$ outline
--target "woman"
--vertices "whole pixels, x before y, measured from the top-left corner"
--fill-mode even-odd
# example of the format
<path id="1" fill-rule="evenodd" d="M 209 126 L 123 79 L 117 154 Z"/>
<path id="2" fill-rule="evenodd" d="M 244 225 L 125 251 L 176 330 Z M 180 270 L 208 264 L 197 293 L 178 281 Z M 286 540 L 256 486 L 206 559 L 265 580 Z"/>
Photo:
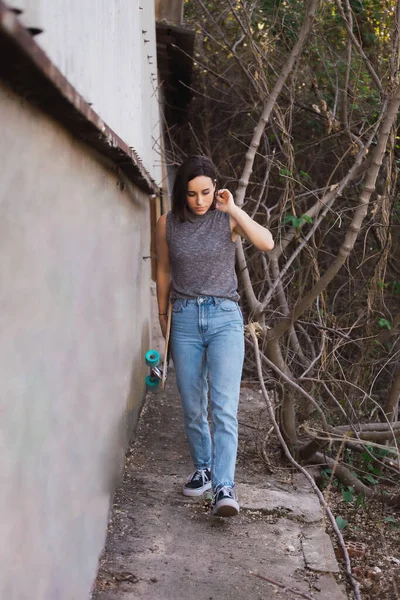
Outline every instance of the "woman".
<path id="1" fill-rule="evenodd" d="M 165 338 L 167 323 L 168 302 L 172 302 L 172 319 L 170 345 L 183 409 L 185 429 L 195 469 L 184 485 L 183 494 L 187 496 L 199 496 L 213 487 L 212 513 L 218 516 L 234 516 L 240 511 L 234 487 L 234 478 L 238 438 L 237 413 L 244 354 L 243 321 L 238 303 L 237 280 L 235 272 L 235 240 L 238 235 L 245 238 L 262 251 L 270 251 L 274 246 L 271 233 L 251 219 L 245 212 L 235 205 L 232 195 L 227 189 L 216 190 L 216 170 L 210 159 L 202 156 L 193 156 L 184 161 L 177 172 L 172 195 L 172 211 L 161 216 L 157 224 L 157 295 L 161 330 Z M 208 392 L 210 397 L 210 412 L 213 435 L 211 439 L 207 416 Z"/>

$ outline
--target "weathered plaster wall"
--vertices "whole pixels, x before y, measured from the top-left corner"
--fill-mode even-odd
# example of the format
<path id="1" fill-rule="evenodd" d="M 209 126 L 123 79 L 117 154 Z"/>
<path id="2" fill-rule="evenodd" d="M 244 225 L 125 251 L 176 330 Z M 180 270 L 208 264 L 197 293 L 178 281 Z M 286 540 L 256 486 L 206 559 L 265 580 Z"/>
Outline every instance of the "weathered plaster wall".
<path id="1" fill-rule="evenodd" d="M 150 254 L 148 196 L 128 186 L 122 191 L 119 179 L 109 166 L 55 123 L 0 84 L 1 123 L 0 150 L 1 179 L 0 192 L 0 460 L 1 487 L 0 502 L 0 598 L 10 600 L 87 600 L 104 540 L 110 499 L 121 468 L 128 424 L 133 422 L 144 396 L 144 352 L 149 346 L 150 304 L 149 287 L 150 261 L 142 258 Z"/>
<path id="2" fill-rule="evenodd" d="M 157 60 L 154 0 L 36 0 L 5 0 L 9 6 L 22 12 L 19 18 L 25 26 L 43 30 L 34 38 L 61 72 L 107 124 L 112 129 L 130 146 L 136 150 L 153 179 L 159 184 L 161 177 L 160 157 L 159 116 L 157 93 Z"/>

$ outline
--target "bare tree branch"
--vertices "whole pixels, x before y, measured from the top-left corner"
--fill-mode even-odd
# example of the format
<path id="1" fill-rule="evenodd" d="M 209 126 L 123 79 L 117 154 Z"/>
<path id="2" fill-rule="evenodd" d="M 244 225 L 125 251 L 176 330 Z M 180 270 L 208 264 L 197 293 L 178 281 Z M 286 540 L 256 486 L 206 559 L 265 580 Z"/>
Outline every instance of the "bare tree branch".
<path id="1" fill-rule="evenodd" d="M 352 29 L 351 24 L 347 18 L 345 14 L 340 0 L 335 0 L 339 13 L 342 18 L 350 38 L 360 55 L 363 59 L 372 79 L 376 86 L 379 91 L 383 94 L 384 92 L 381 82 L 372 65 L 369 59 L 362 48 L 360 43 L 355 36 Z M 348 12 L 351 12 L 351 8 L 349 0 L 345 0 L 346 8 Z"/>
<path id="2" fill-rule="evenodd" d="M 397 117 L 400 104 L 400 84 L 394 91 L 385 116 L 377 142 L 372 154 L 372 163 L 367 175 L 359 200 L 359 205 L 355 212 L 353 219 L 349 227 L 342 245 L 335 259 L 332 264 L 308 294 L 300 300 L 289 319 L 283 320 L 269 333 L 269 337 L 279 337 L 289 328 L 291 323 L 297 320 L 300 315 L 311 306 L 317 296 L 320 295 L 343 265 L 350 254 L 361 228 L 362 223 L 367 213 L 369 203 L 371 195 L 375 188 L 376 181 L 386 148 L 390 132 Z"/>

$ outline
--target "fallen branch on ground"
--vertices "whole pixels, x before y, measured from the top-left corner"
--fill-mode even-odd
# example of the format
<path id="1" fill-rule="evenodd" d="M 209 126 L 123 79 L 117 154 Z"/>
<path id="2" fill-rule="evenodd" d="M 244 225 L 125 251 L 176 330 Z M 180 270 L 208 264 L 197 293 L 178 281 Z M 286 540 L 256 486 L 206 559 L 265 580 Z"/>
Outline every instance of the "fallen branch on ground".
<path id="1" fill-rule="evenodd" d="M 355 488 L 353 489 L 357 494 L 361 494 L 367 497 L 381 498 L 384 503 L 390 506 L 400 507 L 400 494 L 394 495 L 384 494 L 379 490 L 367 486 L 359 480 L 356 476 L 352 474 L 348 468 L 341 464 L 338 464 L 333 458 L 325 456 L 321 453 L 317 453 L 308 461 L 311 463 L 323 467 L 325 466 L 332 469 L 332 475 L 336 476 L 344 485 Z"/>

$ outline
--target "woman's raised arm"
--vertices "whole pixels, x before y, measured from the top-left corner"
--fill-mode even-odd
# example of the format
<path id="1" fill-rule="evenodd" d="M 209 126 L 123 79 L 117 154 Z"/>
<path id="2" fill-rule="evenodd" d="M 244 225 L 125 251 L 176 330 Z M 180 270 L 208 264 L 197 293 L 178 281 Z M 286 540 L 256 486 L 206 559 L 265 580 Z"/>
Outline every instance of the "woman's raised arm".
<path id="1" fill-rule="evenodd" d="M 216 193 L 217 202 L 216 206 L 217 210 L 228 213 L 231 218 L 231 223 L 232 233 L 236 233 L 251 242 L 257 249 L 264 251 L 271 251 L 274 247 L 274 243 L 272 235 L 268 229 L 262 226 L 255 221 L 244 211 L 235 204 L 231 192 L 226 189 L 221 189 Z"/>

